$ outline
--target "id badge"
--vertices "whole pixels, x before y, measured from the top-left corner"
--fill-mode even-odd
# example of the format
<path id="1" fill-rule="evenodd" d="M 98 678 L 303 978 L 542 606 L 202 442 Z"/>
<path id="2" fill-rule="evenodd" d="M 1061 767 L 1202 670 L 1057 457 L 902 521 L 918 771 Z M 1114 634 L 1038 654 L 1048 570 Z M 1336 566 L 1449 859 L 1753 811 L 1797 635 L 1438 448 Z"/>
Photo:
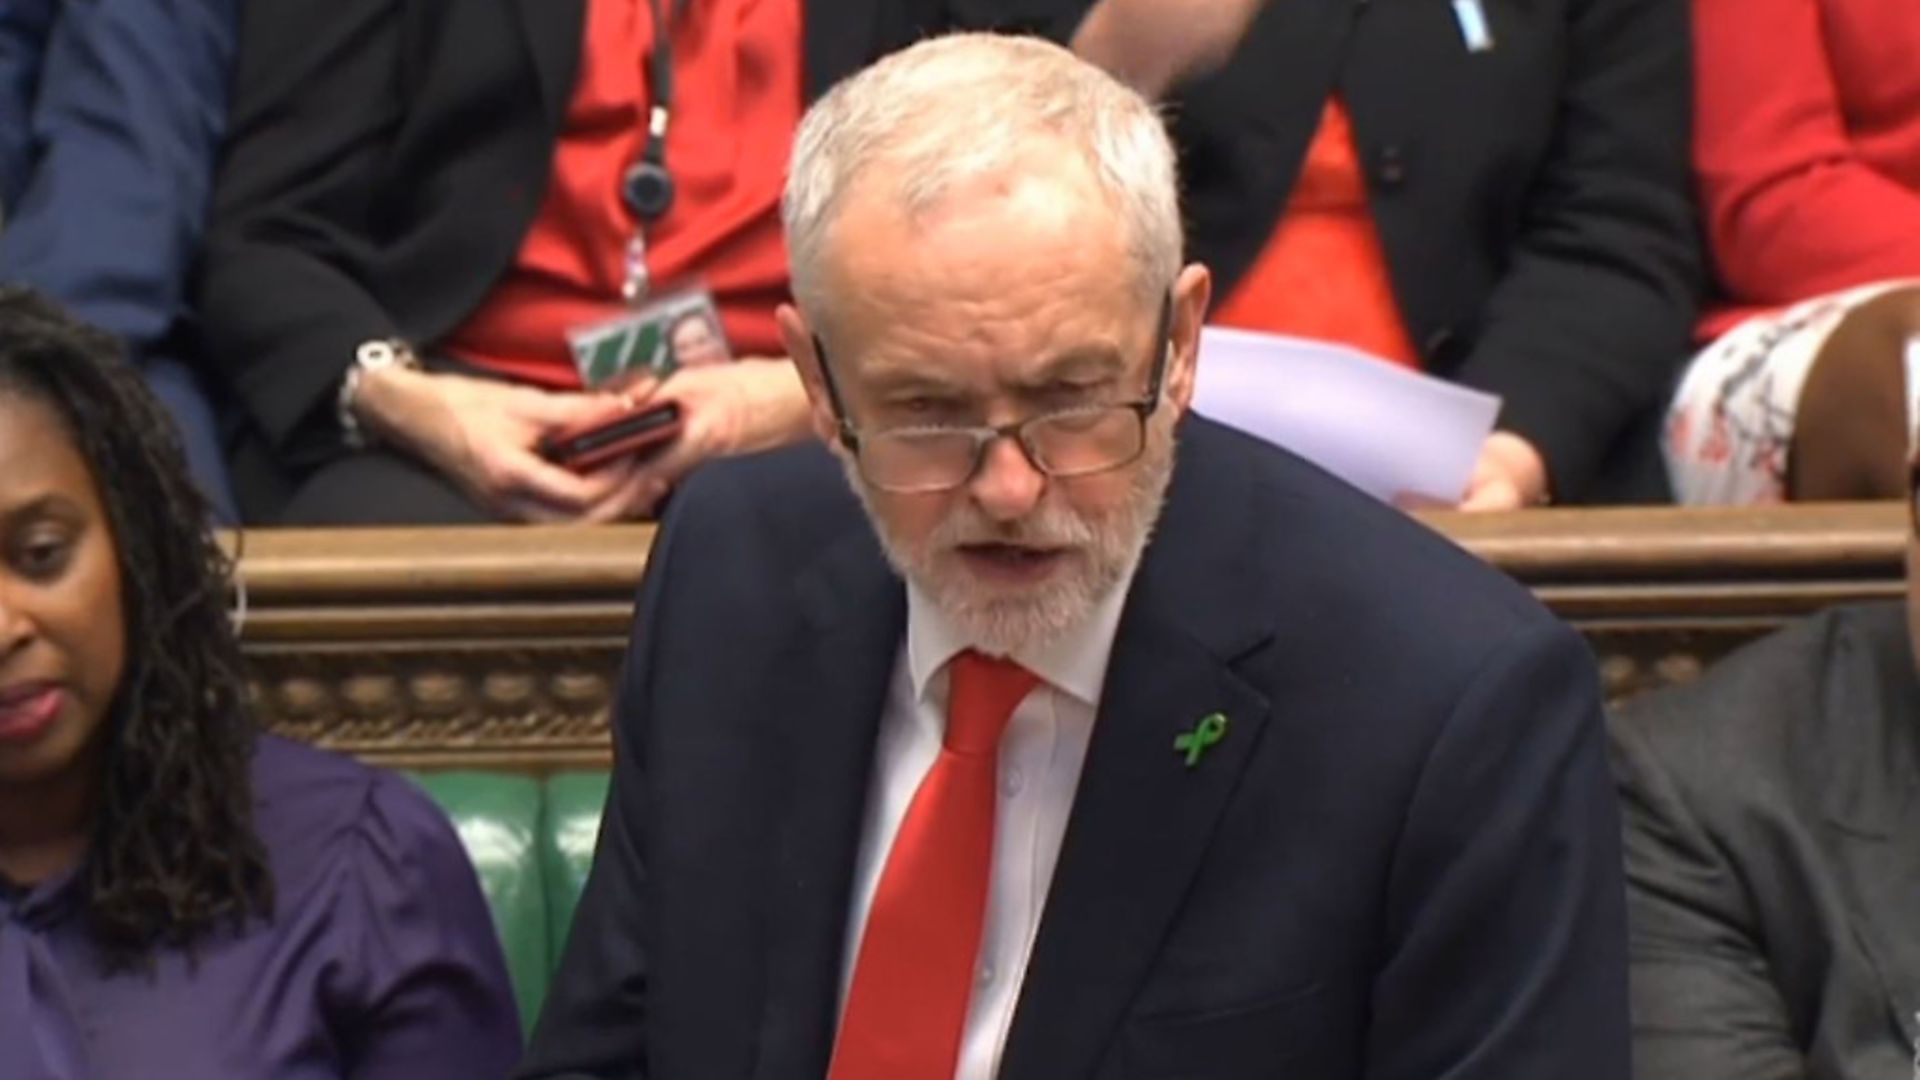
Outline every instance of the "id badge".
<path id="1" fill-rule="evenodd" d="M 639 372 L 662 379 L 680 367 L 724 363 L 732 359 L 711 294 L 703 288 L 662 296 L 637 309 L 608 320 L 569 329 L 565 335 L 582 384 L 590 389 Z"/>

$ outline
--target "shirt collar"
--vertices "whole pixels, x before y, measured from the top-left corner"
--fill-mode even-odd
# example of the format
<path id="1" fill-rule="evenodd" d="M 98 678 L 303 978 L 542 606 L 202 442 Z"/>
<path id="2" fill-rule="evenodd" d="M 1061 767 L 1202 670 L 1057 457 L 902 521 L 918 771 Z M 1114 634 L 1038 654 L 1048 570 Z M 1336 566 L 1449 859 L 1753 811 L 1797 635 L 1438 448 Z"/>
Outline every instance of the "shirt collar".
<path id="1" fill-rule="evenodd" d="M 84 902 L 83 879 L 87 863 L 84 858 L 80 863 L 34 886 L 18 886 L 8 882 L 0 891 L 0 922 L 14 921 L 35 928 L 46 928 L 62 920 Z"/>
<path id="2" fill-rule="evenodd" d="M 1055 688 L 1096 709 L 1124 606 L 1137 566 L 1137 561 L 1080 624 L 1044 647 L 1020 651 L 1011 658 Z M 952 658 L 973 645 L 918 586 L 908 583 L 907 658 L 915 701 L 925 702 L 931 680 Z"/>

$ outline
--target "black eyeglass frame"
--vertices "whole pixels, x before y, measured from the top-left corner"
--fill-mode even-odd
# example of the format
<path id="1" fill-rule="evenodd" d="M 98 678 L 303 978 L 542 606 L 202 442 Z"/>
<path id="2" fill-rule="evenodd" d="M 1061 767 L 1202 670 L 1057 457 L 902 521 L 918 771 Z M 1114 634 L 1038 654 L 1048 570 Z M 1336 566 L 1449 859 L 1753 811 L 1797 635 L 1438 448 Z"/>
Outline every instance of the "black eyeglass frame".
<path id="1" fill-rule="evenodd" d="M 1003 425 L 889 428 L 872 435 L 907 430 L 973 435 L 975 441 L 971 467 L 954 483 L 938 487 L 902 489 L 902 493 L 932 493 L 960 488 L 977 475 L 989 446 L 1003 437 L 1015 440 L 1035 470 L 1052 479 L 1063 476 L 1046 467 L 1027 432 L 1032 425 L 1079 413 L 1124 409 L 1134 410 L 1141 429 L 1140 446 L 1130 457 L 1091 471 L 1064 474 L 1066 479 L 1094 475 L 1122 468 L 1138 459 L 1145 448 L 1145 423 L 1160 405 L 1166 367 L 1171 349 L 1172 293 L 1164 294 L 1155 334 L 1156 356 L 1144 396 L 1133 400 L 1072 407 L 1041 413 Z M 839 441 L 860 462 L 863 433 L 854 425 L 833 376 L 823 341 L 815 332 L 812 343 L 825 390 L 837 425 Z"/>

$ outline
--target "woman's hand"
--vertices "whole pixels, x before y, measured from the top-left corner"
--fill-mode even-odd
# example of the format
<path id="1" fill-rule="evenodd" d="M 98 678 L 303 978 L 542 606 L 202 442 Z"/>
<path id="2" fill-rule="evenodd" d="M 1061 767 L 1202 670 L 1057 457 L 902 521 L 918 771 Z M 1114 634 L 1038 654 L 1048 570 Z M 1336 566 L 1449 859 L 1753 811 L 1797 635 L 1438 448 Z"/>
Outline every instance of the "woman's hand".
<path id="1" fill-rule="evenodd" d="M 659 500 L 693 468 L 708 459 L 755 452 L 797 442 L 808 436 L 808 402 L 794 363 L 784 358 L 747 358 L 728 364 L 683 368 L 661 381 L 627 383 L 622 390 L 643 406 L 673 401 L 681 408 L 681 433 L 663 449 L 642 459 L 635 469 L 639 489 L 637 514 L 654 514 Z"/>
<path id="2" fill-rule="evenodd" d="M 611 419 L 630 408 L 626 399 L 614 394 L 549 391 L 467 376 L 390 368 L 366 373 L 353 404 L 362 421 L 380 438 L 418 457 L 458 484 L 468 495 L 502 519 L 531 522 L 605 522 L 637 517 L 658 498 L 632 459 L 621 459 L 581 475 L 542 459 L 535 449 L 542 437 L 559 430 Z"/>
<path id="3" fill-rule="evenodd" d="M 1176 83 L 1219 67 L 1226 62 L 1267 0 L 1099 0 L 1083 19 L 1072 41 L 1074 51 L 1151 98 L 1161 97 Z"/>

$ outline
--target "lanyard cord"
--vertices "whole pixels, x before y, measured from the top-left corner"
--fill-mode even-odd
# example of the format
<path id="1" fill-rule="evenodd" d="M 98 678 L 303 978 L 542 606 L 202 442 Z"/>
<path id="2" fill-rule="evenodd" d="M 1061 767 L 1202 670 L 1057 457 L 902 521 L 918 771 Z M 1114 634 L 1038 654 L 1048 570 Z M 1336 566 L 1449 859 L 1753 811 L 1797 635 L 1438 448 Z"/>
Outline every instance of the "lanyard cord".
<path id="1" fill-rule="evenodd" d="M 653 98 L 647 121 L 647 138 L 641 157 L 628 169 L 622 180 L 623 198 L 643 224 L 657 220 L 669 210 L 674 200 L 674 184 L 666 163 L 666 149 L 673 97 L 671 23 L 662 17 L 661 0 L 647 0 L 654 24 L 655 41 L 649 64 Z M 627 247 L 621 295 L 627 303 L 636 303 L 645 296 L 650 285 L 643 234 L 636 230 Z M 676 0 L 672 9 L 675 20 L 683 16 L 687 0 Z"/>
<path id="2" fill-rule="evenodd" d="M 648 140 L 644 153 L 646 160 L 658 164 L 664 164 L 667 129 L 670 123 L 673 94 L 671 23 L 663 19 L 660 0 L 647 0 L 653 19 L 655 41 L 650 62 L 650 79 L 653 99 L 648 122 Z M 674 15 L 676 19 L 684 12 L 685 0 L 677 0 L 674 6 Z"/>

